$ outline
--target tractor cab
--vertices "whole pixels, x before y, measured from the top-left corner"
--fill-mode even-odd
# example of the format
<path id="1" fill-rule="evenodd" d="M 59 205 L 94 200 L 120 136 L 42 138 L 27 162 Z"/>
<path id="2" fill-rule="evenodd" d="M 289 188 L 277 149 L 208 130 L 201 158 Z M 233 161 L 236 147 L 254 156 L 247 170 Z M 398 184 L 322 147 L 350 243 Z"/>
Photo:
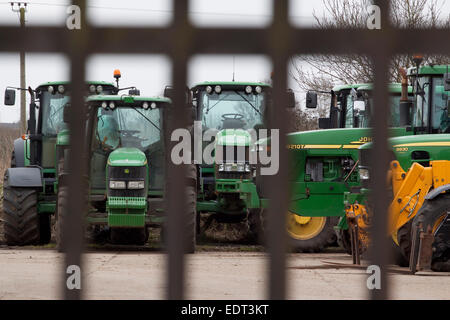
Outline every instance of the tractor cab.
<path id="1" fill-rule="evenodd" d="M 146 97 L 131 95 L 95 95 L 87 98 L 88 116 L 86 120 L 86 131 L 87 147 L 90 161 L 89 172 L 90 205 L 92 209 L 86 215 L 87 226 L 95 235 L 102 231 L 109 231 L 111 242 L 123 244 L 144 244 L 148 238 L 148 225 L 162 222 L 163 199 L 165 184 L 165 149 L 163 121 L 171 103 L 170 98 L 160 97 Z M 63 170 L 59 176 L 60 182 L 58 190 L 58 203 L 66 204 L 67 199 L 67 177 L 70 173 L 70 168 L 66 167 L 68 156 L 65 152 Z M 63 217 L 64 213 L 58 208 L 58 217 Z"/>
<path id="2" fill-rule="evenodd" d="M 410 113 L 412 120 L 412 125 L 415 133 L 427 133 L 431 134 L 440 133 L 450 133 L 449 101 L 450 83 L 448 79 L 449 69 L 449 65 L 430 65 L 417 68 L 410 68 L 408 71 L 408 76 L 414 91 L 414 99 Z"/>
<path id="3" fill-rule="evenodd" d="M 370 84 L 361 86 L 357 89 L 358 95 L 357 93 L 358 98 L 354 102 L 354 121 L 355 127 L 364 128 L 372 127 L 371 119 L 376 111 L 373 101 L 373 86 Z M 388 109 L 390 113 L 388 127 L 398 127 L 402 126 L 400 119 L 400 110 L 401 92 L 402 88 L 400 83 L 391 83 L 388 85 L 389 97 L 389 102 Z M 408 86 L 408 97 L 412 99 L 413 95 L 412 86 Z M 406 123 L 405 125 L 410 125 L 410 123 Z"/>
<path id="4" fill-rule="evenodd" d="M 329 117 L 323 118 L 319 118 L 319 129 L 346 128 L 355 128 L 355 118 L 359 113 L 358 109 L 363 109 L 361 102 L 354 103 L 357 101 L 361 101 L 361 97 L 358 93 L 357 89 L 362 86 L 366 86 L 368 84 L 360 83 L 361 84 L 337 85 L 329 92 L 320 92 L 323 93 L 331 94 L 330 101 Z M 308 91 L 306 98 L 306 108 L 317 108 L 317 93 L 313 91 Z"/>

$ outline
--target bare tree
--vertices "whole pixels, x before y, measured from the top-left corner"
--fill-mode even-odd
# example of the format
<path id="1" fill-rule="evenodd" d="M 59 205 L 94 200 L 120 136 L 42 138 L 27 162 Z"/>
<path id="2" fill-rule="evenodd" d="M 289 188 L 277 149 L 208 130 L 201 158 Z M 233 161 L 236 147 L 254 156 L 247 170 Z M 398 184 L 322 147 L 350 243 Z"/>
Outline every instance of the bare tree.
<path id="1" fill-rule="evenodd" d="M 313 90 L 330 91 L 335 84 L 365 83 L 373 81 L 373 65 L 369 57 L 361 55 L 312 55 L 310 56 L 298 56 L 292 59 L 291 75 L 302 91 Z M 449 16 L 441 18 L 441 8 L 436 0 L 391 0 L 391 20 L 393 25 L 403 28 L 409 28 L 446 27 L 450 26 Z M 320 17 L 314 12 L 313 14 L 317 28 L 366 28 L 366 23 L 368 16 L 366 9 L 372 2 L 368 0 L 322 0 L 327 15 Z M 389 74 L 389 81 L 398 82 L 401 78 L 399 72 L 400 67 L 407 68 L 414 65 L 411 55 L 397 55 L 392 58 Z M 425 56 L 424 63 L 445 64 L 450 62 L 449 57 L 441 56 Z M 327 104 L 319 103 L 320 114 Z M 329 95 L 321 96 L 319 102 L 325 101 Z"/>

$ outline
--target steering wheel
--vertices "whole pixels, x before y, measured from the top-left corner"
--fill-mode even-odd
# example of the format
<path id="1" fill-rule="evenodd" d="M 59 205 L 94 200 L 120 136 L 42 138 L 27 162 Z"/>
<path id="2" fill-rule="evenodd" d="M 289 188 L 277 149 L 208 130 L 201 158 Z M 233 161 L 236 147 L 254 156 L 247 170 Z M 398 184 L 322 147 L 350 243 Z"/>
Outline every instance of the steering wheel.
<path id="1" fill-rule="evenodd" d="M 226 113 L 228 114 L 223 114 L 222 116 L 222 120 L 232 119 L 239 120 L 243 119 L 245 117 L 241 114 L 235 113 Z"/>
<path id="2" fill-rule="evenodd" d="M 128 137 L 134 137 L 135 133 L 136 134 L 141 132 L 138 130 L 119 130 L 119 133 L 123 135 L 123 137 L 127 138 Z"/>

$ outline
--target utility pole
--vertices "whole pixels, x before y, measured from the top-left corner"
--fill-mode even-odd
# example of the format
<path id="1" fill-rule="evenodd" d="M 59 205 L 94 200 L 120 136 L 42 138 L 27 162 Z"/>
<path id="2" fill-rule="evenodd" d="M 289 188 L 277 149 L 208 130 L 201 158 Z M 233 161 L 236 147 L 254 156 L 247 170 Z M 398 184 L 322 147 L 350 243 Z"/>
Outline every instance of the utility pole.
<path id="1" fill-rule="evenodd" d="M 26 91 L 24 90 L 20 90 L 20 125 L 22 134 L 26 133 L 26 127 L 27 129 L 26 120 Z M 13 12 L 18 12 L 20 19 L 20 27 L 25 29 L 25 14 L 27 10 L 27 2 L 17 2 L 17 9 L 14 8 L 15 3 L 11 1 L 11 7 Z M 21 48 L 20 53 L 20 88 L 25 89 L 26 88 L 25 69 L 25 50 Z"/>

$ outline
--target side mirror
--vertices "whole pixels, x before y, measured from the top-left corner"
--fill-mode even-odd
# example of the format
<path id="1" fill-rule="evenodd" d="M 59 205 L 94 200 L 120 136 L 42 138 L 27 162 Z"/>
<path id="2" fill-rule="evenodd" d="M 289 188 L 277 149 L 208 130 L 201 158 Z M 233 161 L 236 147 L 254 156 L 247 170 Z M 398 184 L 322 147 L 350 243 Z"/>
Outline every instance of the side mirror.
<path id="1" fill-rule="evenodd" d="M 71 105 L 68 103 L 64 106 L 63 113 L 63 122 L 68 123 L 69 123 L 70 119 L 70 109 Z"/>
<path id="2" fill-rule="evenodd" d="M 450 73 L 445 73 L 444 76 L 444 90 L 446 91 L 450 91 Z"/>
<path id="3" fill-rule="evenodd" d="M 331 119 L 329 118 L 319 118 L 319 129 L 327 129 L 331 128 Z"/>
<path id="4" fill-rule="evenodd" d="M 288 89 L 287 92 L 287 107 L 290 108 L 295 108 L 296 103 L 294 91 L 293 93 L 292 89 Z"/>
<path id="5" fill-rule="evenodd" d="M 4 104 L 8 106 L 12 106 L 15 105 L 15 101 L 16 93 L 14 89 L 6 89 L 5 91 L 4 100 Z"/>
<path id="6" fill-rule="evenodd" d="M 173 87 L 171 86 L 166 86 L 164 90 L 164 97 L 171 98 L 172 100 L 173 94 Z"/>
<path id="7" fill-rule="evenodd" d="M 317 93 L 309 91 L 308 90 L 306 97 L 306 108 L 310 108 L 312 109 L 317 107 Z"/>
<path id="8" fill-rule="evenodd" d="M 399 105 L 400 116 L 399 123 L 399 124 L 401 127 L 406 126 L 410 124 L 410 117 L 412 105 L 412 102 L 410 101 L 401 101 Z"/>

